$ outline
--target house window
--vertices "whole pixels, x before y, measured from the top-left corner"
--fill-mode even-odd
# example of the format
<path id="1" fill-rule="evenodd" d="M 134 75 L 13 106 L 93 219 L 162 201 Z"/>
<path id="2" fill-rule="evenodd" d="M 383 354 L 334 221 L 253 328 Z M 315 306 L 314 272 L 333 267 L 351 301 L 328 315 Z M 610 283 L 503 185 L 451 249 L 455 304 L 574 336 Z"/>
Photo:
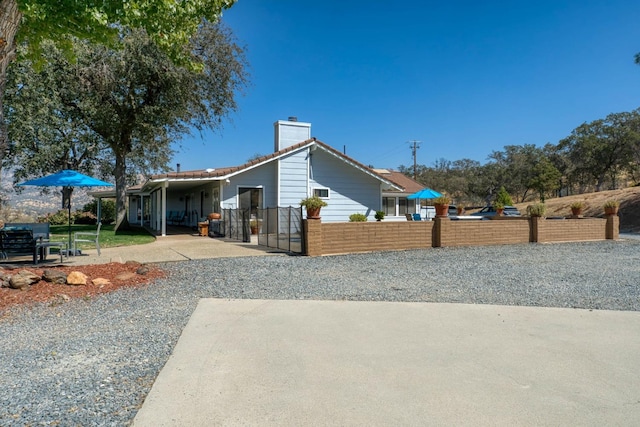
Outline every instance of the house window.
<path id="1" fill-rule="evenodd" d="M 408 213 L 413 214 L 411 213 L 415 213 L 415 201 L 411 200 L 409 200 L 406 198 L 399 198 L 399 215 L 402 216 Z"/>
<path id="2" fill-rule="evenodd" d="M 318 197 L 322 199 L 329 199 L 329 189 L 327 188 L 314 188 L 313 193 L 313 195 Z"/>
<path id="3" fill-rule="evenodd" d="M 396 202 L 396 198 L 394 197 L 383 197 L 383 210 L 387 216 L 395 216 L 396 214 L 395 208 Z"/>

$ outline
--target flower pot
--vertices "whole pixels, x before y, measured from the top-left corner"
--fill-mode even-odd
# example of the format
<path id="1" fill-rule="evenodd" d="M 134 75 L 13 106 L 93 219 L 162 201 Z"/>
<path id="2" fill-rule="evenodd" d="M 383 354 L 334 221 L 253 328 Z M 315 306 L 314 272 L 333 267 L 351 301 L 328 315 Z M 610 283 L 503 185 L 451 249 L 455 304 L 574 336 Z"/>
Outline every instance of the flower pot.
<path id="1" fill-rule="evenodd" d="M 447 217 L 448 215 L 448 209 L 449 205 L 447 204 L 435 204 L 436 217 Z"/>
<path id="2" fill-rule="evenodd" d="M 307 208 L 307 218 L 310 219 L 320 219 L 320 212 L 321 208 Z"/>
<path id="3" fill-rule="evenodd" d="M 582 215 L 582 208 L 571 208 L 572 214 L 574 216 L 578 216 Z"/>
<path id="4" fill-rule="evenodd" d="M 207 218 L 210 220 L 214 220 L 222 218 L 220 213 L 210 213 Z"/>
<path id="5" fill-rule="evenodd" d="M 258 234 L 258 226 L 256 225 L 257 226 L 252 226 L 250 227 L 251 231 L 251 234 L 254 235 Z"/>
<path id="6" fill-rule="evenodd" d="M 503 216 L 504 210 L 504 208 L 496 208 L 496 212 L 497 216 Z"/>
<path id="7" fill-rule="evenodd" d="M 604 208 L 606 216 L 607 215 L 616 215 L 618 212 L 618 207 L 606 207 Z"/>

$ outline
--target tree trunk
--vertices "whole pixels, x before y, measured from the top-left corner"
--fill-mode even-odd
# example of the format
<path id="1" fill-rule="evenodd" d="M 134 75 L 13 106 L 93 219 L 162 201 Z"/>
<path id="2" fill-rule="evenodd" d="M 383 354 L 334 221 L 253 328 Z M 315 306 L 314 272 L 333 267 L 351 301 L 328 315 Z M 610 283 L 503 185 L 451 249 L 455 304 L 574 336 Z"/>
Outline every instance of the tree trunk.
<path id="1" fill-rule="evenodd" d="M 3 101 L 6 82 L 6 72 L 9 64 L 14 59 L 16 54 L 15 50 L 16 46 L 15 41 L 15 37 L 18 30 L 22 14 L 18 9 L 17 0 L 0 0 L 0 172 L 8 144 L 6 126 L 4 115 Z"/>
<path id="2" fill-rule="evenodd" d="M 115 167 L 114 172 L 116 184 L 116 222 L 114 230 L 115 232 L 127 230 L 131 228 L 128 220 L 126 198 L 126 155 L 118 150 L 114 150 L 115 158 Z"/>

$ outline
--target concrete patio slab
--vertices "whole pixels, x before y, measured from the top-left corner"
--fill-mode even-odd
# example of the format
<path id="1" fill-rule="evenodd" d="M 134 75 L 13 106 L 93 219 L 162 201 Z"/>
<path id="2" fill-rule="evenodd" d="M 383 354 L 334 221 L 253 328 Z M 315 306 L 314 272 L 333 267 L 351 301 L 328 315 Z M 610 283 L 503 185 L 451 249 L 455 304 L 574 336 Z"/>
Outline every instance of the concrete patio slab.
<path id="1" fill-rule="evenodd" d="M 378 302 L 229 300 L 202 299 L 134 421 L 136 427 L 156 426 L 337 425 L 363 426 L 384 425 L 637 425 L 640 420 L 640 313 L 479 305 Z"/>

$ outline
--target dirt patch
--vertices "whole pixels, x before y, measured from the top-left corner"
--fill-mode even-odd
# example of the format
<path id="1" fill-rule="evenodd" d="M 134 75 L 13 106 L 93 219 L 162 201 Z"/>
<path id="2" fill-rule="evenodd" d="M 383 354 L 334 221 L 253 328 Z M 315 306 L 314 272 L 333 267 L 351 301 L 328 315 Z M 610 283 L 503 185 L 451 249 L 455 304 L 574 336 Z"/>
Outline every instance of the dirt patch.
<path id="1" fill-rule="evenodd" d="M 547 216 L 567 216 L 571 215 L 571 211 L 570 207 L 571 203 L 578 201 L 583 201 L 587 207 L 583 210 L 583 215 L 589 217 L 600 217 L 604 216 L 604 211 L 603 206 L 606 201 L 611 200 L 616 200 L 620 202 L 619 214 L 620 220 L 620 230 L 626 232 L 640 232 L 640 187 L 631 187 L 623 189 L 603 191 L 594 193 L 588 193 L 557 198 L 549 199 L 545 201 Z M 534 202 L 521 203 L 515 205 L 525 215 L 527 206 Z"/>
<path id="2" fill-rule="evenodd" d="M 22 270 L 27 270 L 41 276 L 45 269 L 60 271 L 67 275 L 74 270 L 83 273 L 88 277 L 86 285 L 78 286 L 55 284 L 42 280 L 30 286 L 25 290 L 19 290 L 7 288 L 0 288 L 0 310 L 17 305 L 34 303 L 39 302 L 60 303 L 73 298 L 89 298 L 95 295 L 111 292 L 119 288 L 145 285 L 155 280 L 167 276 L 165 271 L 152 265 L 144 265 L 149 270 L 144 274 L 135 273 L 141 265 L 137 263 L 109 263 L 102 264 L 68 267 L 53 267 L 35 268 L 31 267 L 3 268 L 2 270 L 5 274 L 12 275 Z"/>

